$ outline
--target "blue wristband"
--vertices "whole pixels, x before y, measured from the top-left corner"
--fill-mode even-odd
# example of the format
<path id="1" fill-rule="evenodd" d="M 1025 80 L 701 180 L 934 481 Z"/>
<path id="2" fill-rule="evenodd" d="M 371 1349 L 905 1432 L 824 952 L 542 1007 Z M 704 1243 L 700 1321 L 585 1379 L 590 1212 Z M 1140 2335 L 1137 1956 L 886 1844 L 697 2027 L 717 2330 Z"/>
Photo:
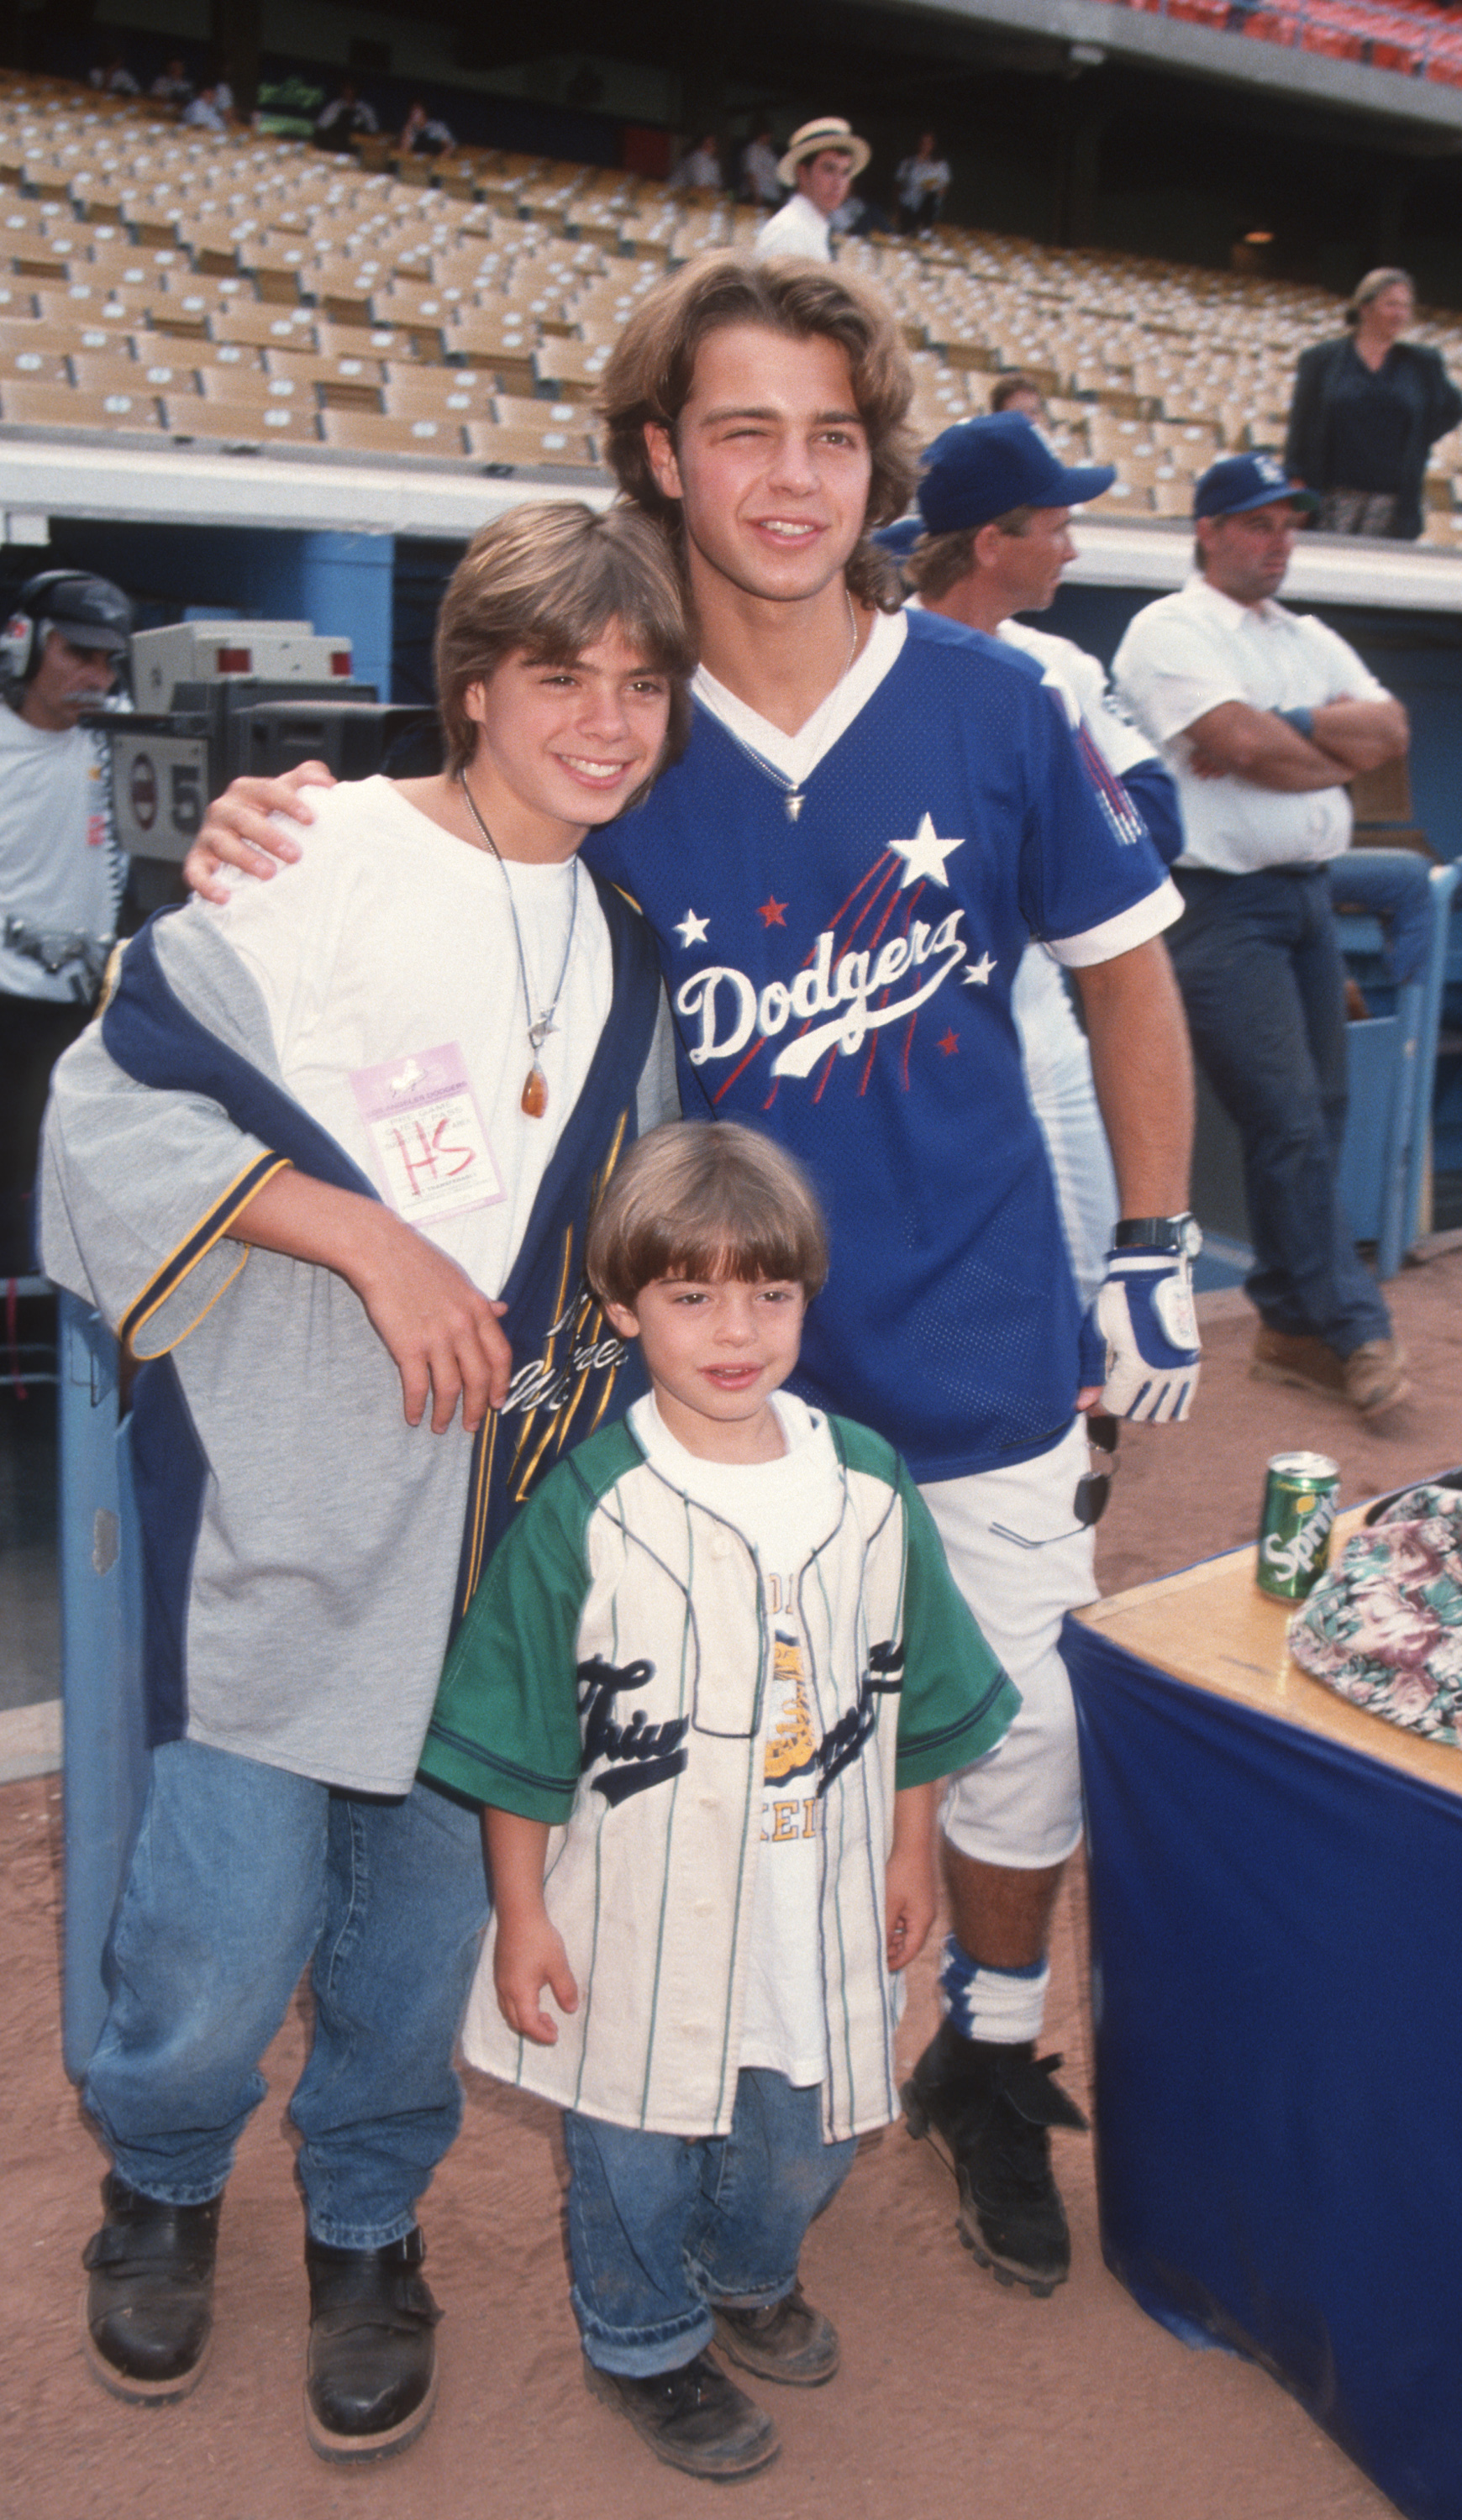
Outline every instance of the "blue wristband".
<path id="1" fill-rule="evenodd" d="M 1291 708 L 1276 710 L 1275 714 L 1292 727 L 1307 741 L 1312 741 L 1315 712 L 1312 706 L 1299 706 Z"/>

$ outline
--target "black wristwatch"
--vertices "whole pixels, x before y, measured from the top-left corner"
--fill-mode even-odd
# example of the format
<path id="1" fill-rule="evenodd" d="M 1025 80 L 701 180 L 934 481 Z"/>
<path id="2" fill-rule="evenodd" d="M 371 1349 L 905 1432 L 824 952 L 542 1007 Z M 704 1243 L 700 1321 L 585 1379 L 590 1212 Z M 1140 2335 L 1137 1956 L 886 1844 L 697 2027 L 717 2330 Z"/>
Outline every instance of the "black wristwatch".
<path id="1" fill-rule="evenodd" d="M 1116 1225 L 1114 1240 L 1116 1250 L 1137 1247 L 1172 1252 L 1190 1259 L 1195 1258 L 1203 1247 L 1203 1234 L 1193 1213 L 1186 1211 L 1176 1216 L 1156 1216 L 1122 1219 Z"/>

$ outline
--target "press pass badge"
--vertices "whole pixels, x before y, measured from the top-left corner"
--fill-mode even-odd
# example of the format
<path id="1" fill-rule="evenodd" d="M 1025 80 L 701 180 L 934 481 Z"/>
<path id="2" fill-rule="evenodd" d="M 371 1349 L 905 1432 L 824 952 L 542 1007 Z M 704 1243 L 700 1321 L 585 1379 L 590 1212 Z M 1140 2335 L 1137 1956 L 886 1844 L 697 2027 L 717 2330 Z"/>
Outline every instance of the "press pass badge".
<path id="1" fill-rule="evenodd" d="M 351 1087 L 371 1143 L 376 1176 L 394 1211 L 412 1225 L 426 1229 L 500 1200 L 505 1194 L 458 1044 L 450 1043 L 352 1072 Z"/>

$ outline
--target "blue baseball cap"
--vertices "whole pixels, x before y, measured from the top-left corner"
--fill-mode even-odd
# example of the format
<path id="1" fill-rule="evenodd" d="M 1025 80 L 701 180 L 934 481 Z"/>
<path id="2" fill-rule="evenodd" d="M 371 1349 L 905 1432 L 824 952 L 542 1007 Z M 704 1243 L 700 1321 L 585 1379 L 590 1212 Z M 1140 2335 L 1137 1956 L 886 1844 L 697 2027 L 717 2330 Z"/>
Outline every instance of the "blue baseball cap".
<path id="1" fill-rule="evenodd" d="M 905 516 L 894 522 L 875 532 L 871 540 L 900 562 L 909 556 L 917 542 L 922 539 L 926 530 L 922 518 L 914 516 Z"/>
<path id="2" fill-rule="evenodd" d="M 1214 462 L 1195 483 L 1194 518 L 1238 515 L 1266 505 L 1287 502 L 1309 512 L 1317 511 L 1321 501 L 1300 481 L 1291 477 L 1284 464 L 1272 455 L 1260 453 L 1227 457 Z"/>
<path id="3" fill-rule="evenodd" d="M 1090 500 L 1109 487 L 1116 476 L 1116 467 L 1107 465 L 1064 466 L 1030 420 L 1019 413 L 1007 412 L 959 422 L 941 433 L 925 452 L 917 500 L 928 532 L 936 534 L 976 529 L 1021 507 L 1069 508 Z"/>

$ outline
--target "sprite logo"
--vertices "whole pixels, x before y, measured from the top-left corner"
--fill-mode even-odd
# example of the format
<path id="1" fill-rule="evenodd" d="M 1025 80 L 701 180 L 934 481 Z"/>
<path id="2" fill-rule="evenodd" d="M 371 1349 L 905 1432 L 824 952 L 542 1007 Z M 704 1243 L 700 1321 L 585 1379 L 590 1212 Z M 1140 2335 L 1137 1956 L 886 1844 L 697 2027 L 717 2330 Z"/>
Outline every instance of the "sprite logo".
<path id="1" fill-rule="evenodd" d="M 1297 1498 L 1294 1511 L 1304 1518 L 1288 1538 L 1272 1533 L 1264 1537 L 1261 1553 L 1264 1566 L 1287 1587 L 1314 1574 L 1337 1511 L 1338 1497 L 1332 1494 Z"/>

